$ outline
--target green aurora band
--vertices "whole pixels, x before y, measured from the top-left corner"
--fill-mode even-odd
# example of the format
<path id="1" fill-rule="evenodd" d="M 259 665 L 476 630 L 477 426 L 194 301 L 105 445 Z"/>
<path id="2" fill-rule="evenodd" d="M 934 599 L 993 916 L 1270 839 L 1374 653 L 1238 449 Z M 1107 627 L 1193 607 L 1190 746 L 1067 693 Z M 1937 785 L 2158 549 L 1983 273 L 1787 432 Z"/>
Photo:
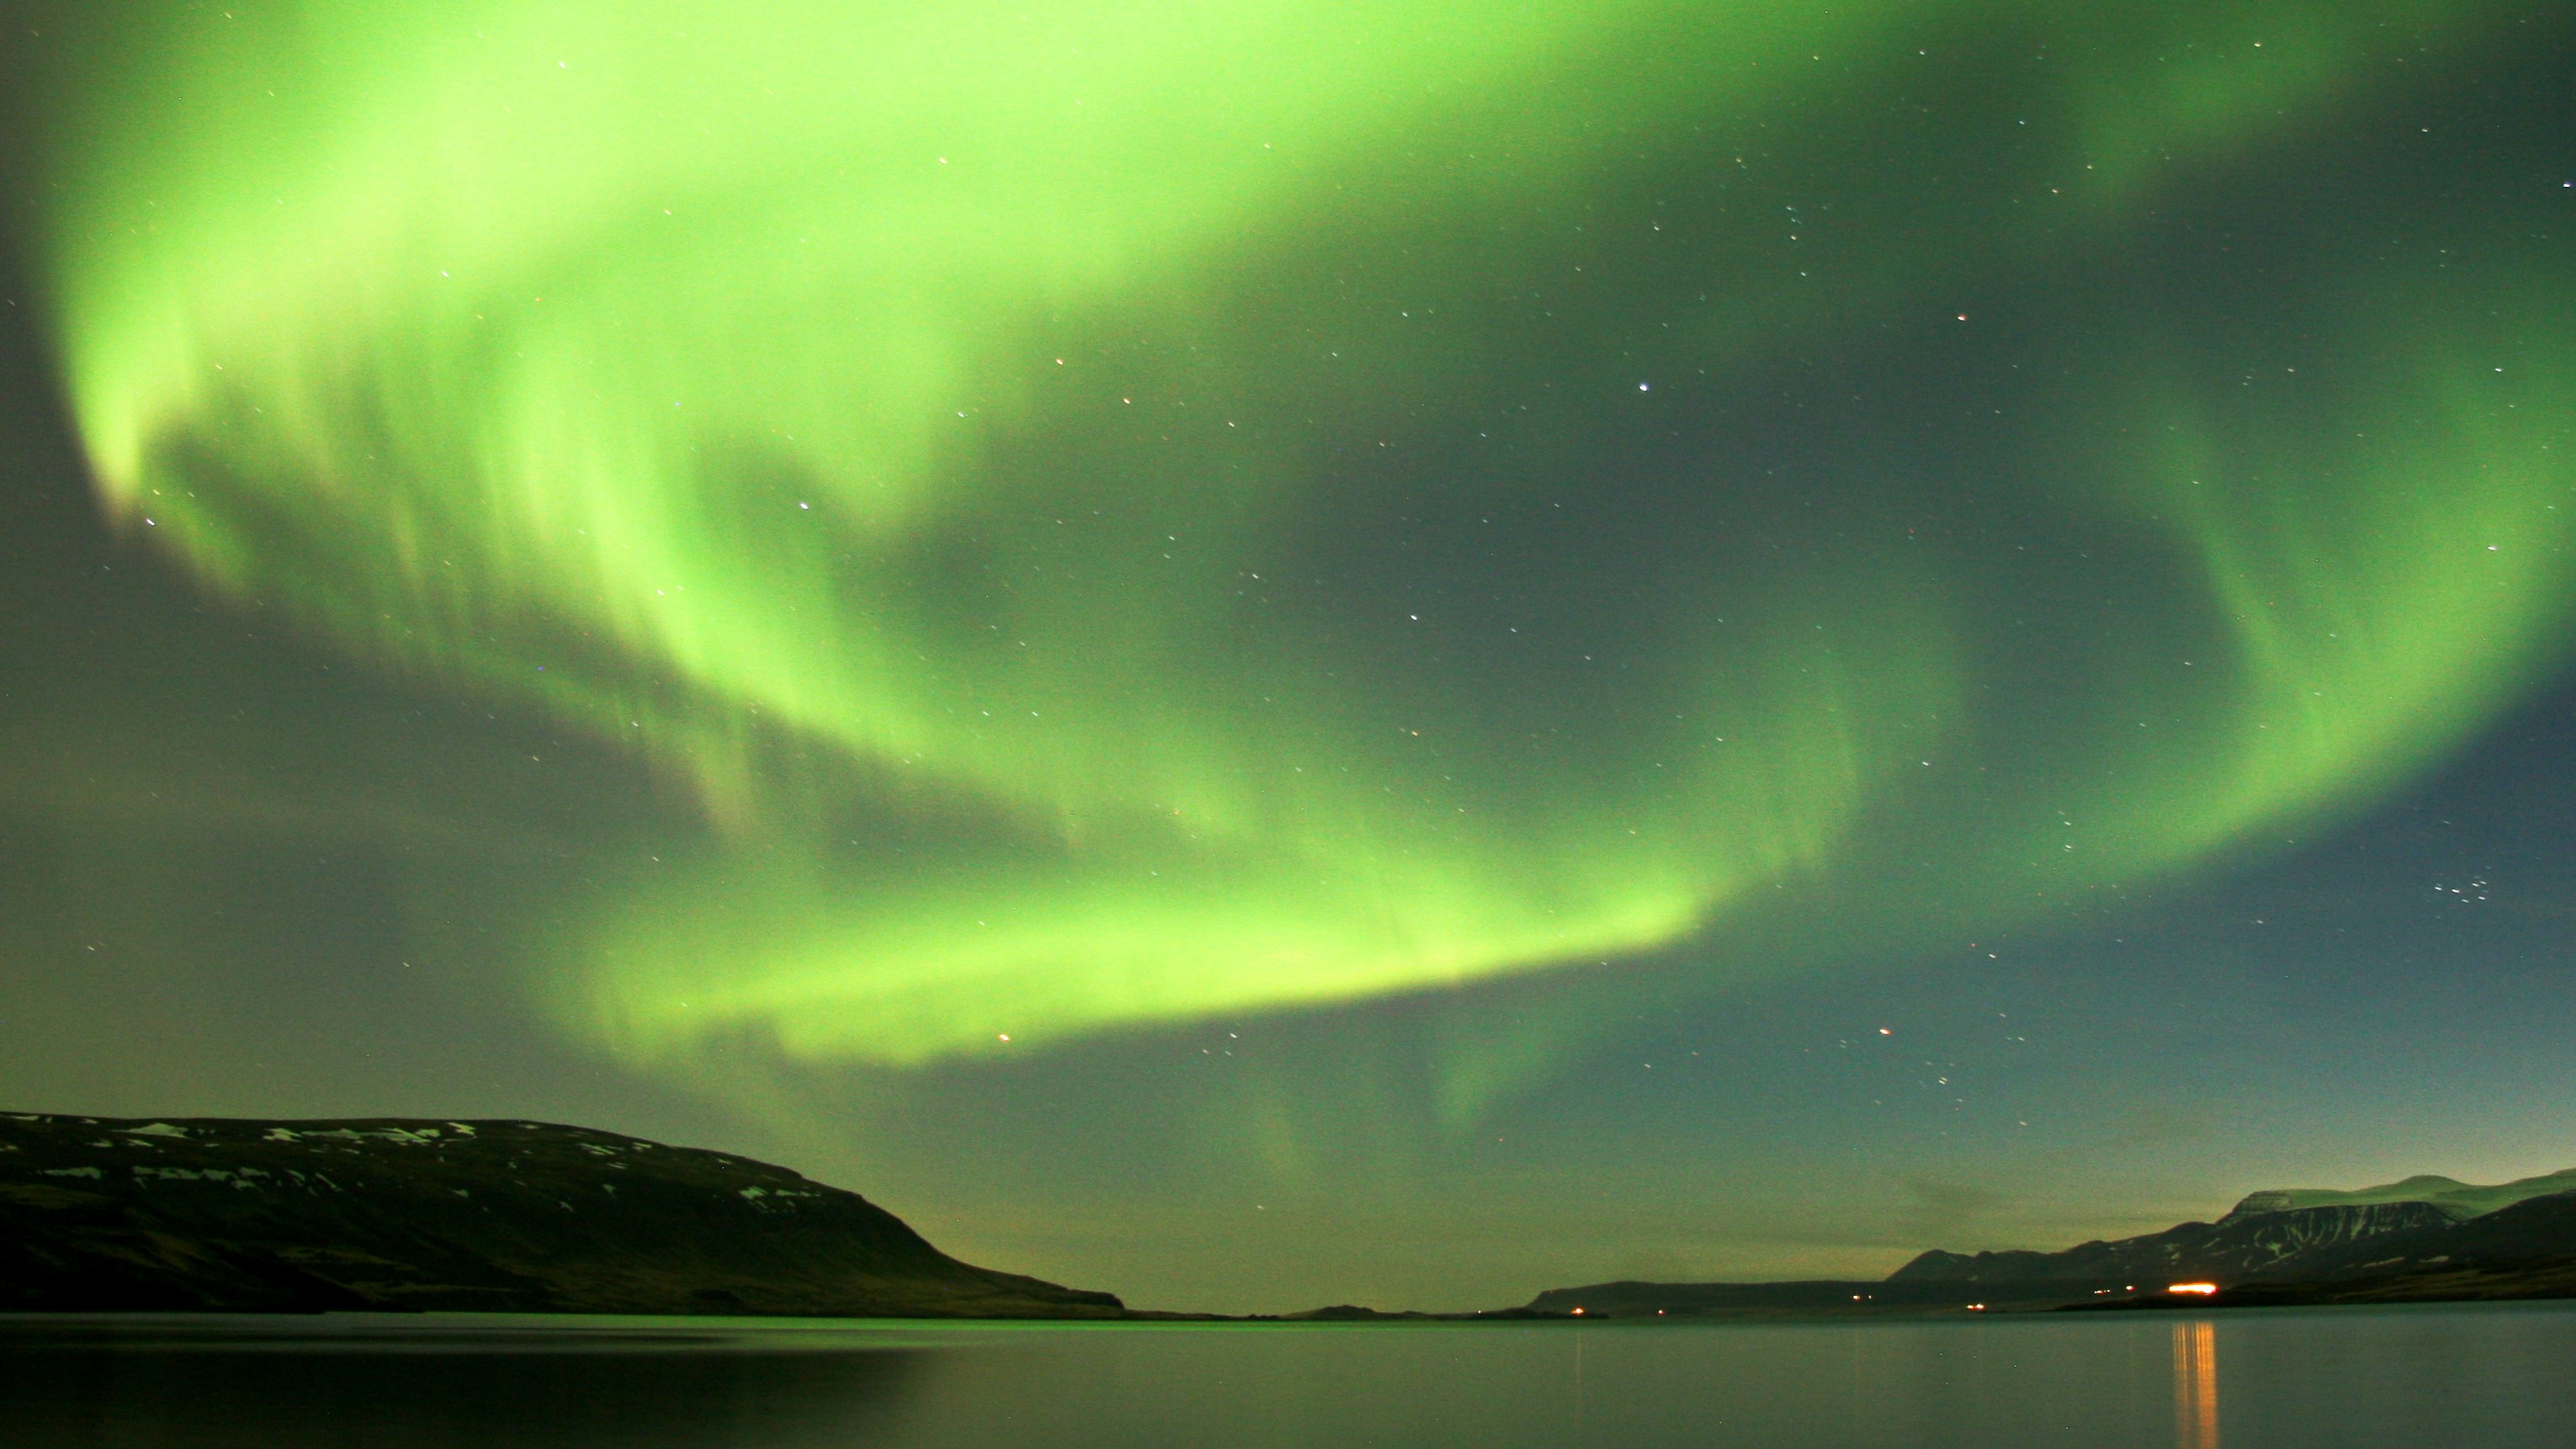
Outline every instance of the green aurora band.
<path id="1" fill-rule="evenodd" d="M 2480 4 L 1707 3 L 748 3 L 330 4 L 154 12 L 70 111 L 43 249 L 71 405 L 108 506 L 230 595 L 272 601 L 354 652 L 489 696 L 532 702 L 653 762 L 712 822 L 703 841 L 620 860 L 544 949 L 546 1008 L 630 1060 L 671 1063 L 748 1032 L 799 1058 L 909 1065 L 1136 1025 L 1365 998 L 1700 946 L 1699 978 L 1742 979 L 1782 953 L 1720 949 L 1732 928 L 1859 948 L 2026 920 L 2362 801 L 2457 743 L 2552 655 L 2566 618 L 2576 272 L 2541 246 L 2450 266 L 2324 242 L 2229 313 L 2112 282 L 2126 233 L 2306 116 L 2366 102 L 2392 25 L 2429 50 L 2487 43 L 2502 12 Z M 2004 372 L 2029 358 L 2012 413 L 1906 409 L 1911 371 Z M 1781 403 L 1810 359 L 1881 357 L 1891 401 Z"/>

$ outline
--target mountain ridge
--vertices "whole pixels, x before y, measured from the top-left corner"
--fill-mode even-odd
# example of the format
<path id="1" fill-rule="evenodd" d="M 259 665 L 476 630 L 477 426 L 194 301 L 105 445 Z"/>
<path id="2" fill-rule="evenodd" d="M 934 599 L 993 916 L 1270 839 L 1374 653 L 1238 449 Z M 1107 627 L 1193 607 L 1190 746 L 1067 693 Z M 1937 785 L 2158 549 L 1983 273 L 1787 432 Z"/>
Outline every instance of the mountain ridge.
<path id="1" fill-rule="evenodd" d="M 2459 1220 L 2431 1202 L 2400 1201 L 2232 1214 L 2217 1224 L 2190 1221 L 2156 1233 L 2109 1241 L 2096 1240 L 2053 1252 L 2010 1250 L 1960 1254 L 1929 1249 L 1890 1274 L 1888 1282 L 2017 1283 L 2063 1282 L 2086 1290 L 2131 1287 L 2138 1282 L 2216 1279 L 2236 1281 L 2259 1277 L 2318 1251 L 2389 1233 L 2447 1226 Z"/>
<path id="2" fill-rule="evenodd" d="M 2215 1223 L 2190 1221 L 2156 1232 L 2053 1250 L 1924 1251 L 1882 1280 L 1819 1280 L 1766 1283 L 1604 1283 L 1544 1291 L 1518 1311 L 1539 1315 L 1631 1317 L 1818 1311 L 1870 1312 L 2194 1303 L 2241 1304 L 2576 1296 L 2576 1168 L 2500 1184 L 2476 1185 L 2428 1173 L 2365 1189 L 2267 1189 L 2248 1194 Z M 2215 1295 L 2171 1295 L 2172 1284 L 2215 1284 Z"/>
<path id="3" fill-rule="evenodd" d="M 2352 1190 L 2303 1188 L 2261 1190 L 2248 1194 L 2217 1222 L 2222 1226 L 2240 1215 L 2310 1207 L 2360 1205 L 2408 1201 L 2427 1202 L 2463 1218 L 2483 1215 L 2532 1197 L 2576 1190 L 2576 1167 L 2493 1185 L 2477 1185 L 2435 1174 L 2418 1174 L 2393 1183 Z"/>
<path id="4" fill-rule="evenodd" d="M 387 1310 L 1034 1318 L 1127 1316 L 1118 1298 L 959 1262 L 866 1198 L 763 1162 L 580 1127 L 516 1120 L 135 1118 L 0 1113 L 0 1310 Z"/>
<path id="5" fill-rule="evenodd" d="M 2009 1282 L 2018 1284 L 2067 1281 L 2089 1291 L 2126 1290 L 2152 1279 L 2242 1282 L 2316 1270 L 2347 1246 L 2391 1234 L 2435 1232 L 2541 1197 L 2576 1191 L 2576 1168 L 2490 1185 L 2476 1185 L 2429 1173 L 2363 1189 L 2267 1189 L 2249 1193 L 2214 1223 L 2188 1221 L 2156 1233 L 2087 1242 L 2058 1251 L 2008 1250 L 1961 1254 L 1929 1249 L 1895 1270 L 1887 1281 Z"/>
<path id="6" fill-rule="evenodd" d="M 390 1310 L 996 1318 L 1220 1318 L 1127 1310 L 1118 1298 L 959 1262 L 864 1197 L 752 1159 L 585 1128 L 521 1120 L 126 1118 L 0 1112 L 0 1311 L 267 1311 Z M 1733 1283 L 1614 1282 L 1543 1291 L 1524 1306 L 1475 1314 L 1387 1314 L 1346 1304 L 1287 1316 L 1295 1319 L 1652 1317 L 2023 1308 L 2359 1302 L 2576 1296 L 2576 1169 L 2487 1186 L 2426 1174 L 2363 1189 L 2269 1189 L 2248 1194 L 2218 1220 L 2062 1249 L 1921 1253 L 1884 1279 Z M 2163 1290 L 2186 1280 L 2218 1285 L 2214 1296 L 2184 1300 Z"/>

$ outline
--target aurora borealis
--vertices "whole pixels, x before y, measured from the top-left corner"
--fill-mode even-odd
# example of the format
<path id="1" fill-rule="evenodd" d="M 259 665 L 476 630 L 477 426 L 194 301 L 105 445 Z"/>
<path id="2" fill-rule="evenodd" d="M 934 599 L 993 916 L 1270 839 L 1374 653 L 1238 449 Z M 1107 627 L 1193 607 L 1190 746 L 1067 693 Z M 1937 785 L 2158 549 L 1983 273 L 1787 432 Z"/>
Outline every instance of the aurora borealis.
<path id="1" fill-rule="evenodd" d="M 338 4 L 25 11 L 9 278 L 51 391 L 17 415 L 27 467 L 87 478 L 119 564 L 185 582 L 121 604 L 26 592 L 124 665 L 84 674 L 30 646 L 10 705 L 10 811 L 44 860 L 10 885 L 48 902 L 0 950 L 32 977 L 123 889 L 172 902 L 155 970 L 223 976 L 204 913 L 291 918 L 293 999 L 372 958 L 432 972 L 586 1087 L 884 1171 L 934 1158 L 929 1122 L 970 1123 L 1034 1162 L 1089 1145 L 1190 1214 L 1357 1174 L 1419 1224 L 1501 1192 L 1463 1156 L 1517 1112 L 1658 1121 L 1594 1075 L 1673 1023 L 1850 991 L 1940 992 L 2007 937 L 2076 956 L 2062 1000 L 2110 1001 L 2137 979 L 2100 941 L 2199 931 L 2203 905 L 2379 812 L 2554 687 L 2568 650 L 2576 494 L 2576 197 L 2565 125 L 2566 20 L 2508 3 L 1750 4 L 1274 5 Z M 1227 1084 L 1137 1085 L 1248 1031 L 1302 1043 Z M 226 859 L 369 859 L 363 882 L 245 885 Z M 98 625 L 116 613 L 256 622 L 256 646 L 186 644 L 188 624 Z M 1037 1187 L 955 1176 L 943 1191 L 1044 1211 Z M 1701 1115 L 1762 1112 L 1715 1087 Z"/>

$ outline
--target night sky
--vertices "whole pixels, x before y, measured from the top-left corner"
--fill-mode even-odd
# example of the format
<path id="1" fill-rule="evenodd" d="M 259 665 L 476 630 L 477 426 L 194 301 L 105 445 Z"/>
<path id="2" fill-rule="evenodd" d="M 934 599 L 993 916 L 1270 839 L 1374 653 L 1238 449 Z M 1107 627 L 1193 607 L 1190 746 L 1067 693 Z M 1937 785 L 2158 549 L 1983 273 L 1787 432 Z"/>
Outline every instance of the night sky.
<path id="1" fill-rule="evenodd" d="M 1880 1274 L 1922 1247 L 2050 1246 L 2219 1212 L 2245 1190 L 2576 1166 L 2576 347 L 2576 19 L 2561 5 L 2443 0 L 1677 4 L 1630 0 L 820 3 L 0 5 L 0 1106 L 95 1113 L 542 1117 L 750 1153 L 869 1194 L 963 1257 L 1176 1308 L 1487 1307 L 1602 1278 Z"/>

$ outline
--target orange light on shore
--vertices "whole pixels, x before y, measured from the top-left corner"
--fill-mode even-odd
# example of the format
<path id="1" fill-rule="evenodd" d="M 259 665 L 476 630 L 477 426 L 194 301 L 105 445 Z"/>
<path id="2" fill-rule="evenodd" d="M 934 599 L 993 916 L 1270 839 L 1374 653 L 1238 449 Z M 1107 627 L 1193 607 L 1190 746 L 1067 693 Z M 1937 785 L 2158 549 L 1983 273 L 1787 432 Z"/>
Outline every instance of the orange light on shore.
<path id="1" fill-rule="evenodd" d="M 2168 1294 L 2180 1295 L 2184 1294 L 2205 1296 L 2215 1294 L 2219 1289 L 2219 1285 L 2211 1282 L 2171 1283 L 2167 1289 Z"/>

